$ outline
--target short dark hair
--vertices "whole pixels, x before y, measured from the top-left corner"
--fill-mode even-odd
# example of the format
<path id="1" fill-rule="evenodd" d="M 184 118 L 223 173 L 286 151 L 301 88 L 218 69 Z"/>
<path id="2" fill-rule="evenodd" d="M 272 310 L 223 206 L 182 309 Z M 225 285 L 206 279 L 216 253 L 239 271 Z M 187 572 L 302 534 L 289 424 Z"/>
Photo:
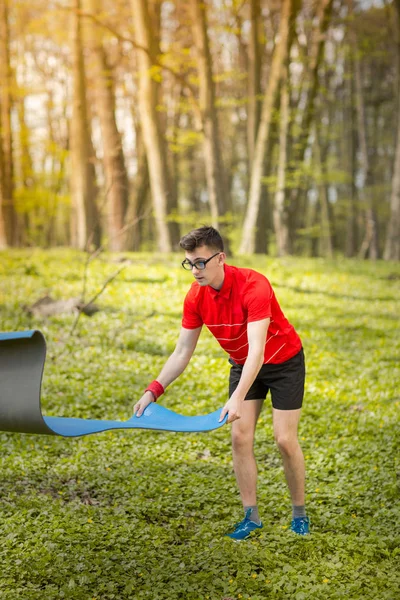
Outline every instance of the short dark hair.
<path id="1" fill-rule="evenodd" d="M 203 226 L 193 230 L 181 238 L 180 245 L 184 250 L 191 252 L 197 248 L 205 245 L 218 251 L 224 252 L 224 246 L 222 238 L 219 232 L 214 228 L 210 226 Z"/>

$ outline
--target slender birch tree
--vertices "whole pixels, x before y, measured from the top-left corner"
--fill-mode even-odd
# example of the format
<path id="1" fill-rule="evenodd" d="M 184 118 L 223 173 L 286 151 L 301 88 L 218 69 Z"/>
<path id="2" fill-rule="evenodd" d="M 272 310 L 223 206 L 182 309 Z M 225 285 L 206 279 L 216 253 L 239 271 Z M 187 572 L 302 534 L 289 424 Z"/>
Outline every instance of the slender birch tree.
<path id="1" fill-rule="evenodd" d="M 261 97 L 262 85 L 262 73 L 265 36 L 261 11 L 261 0 L 250 0 L 250 29 L 247 65 L 248 80 L 247 129 L 248 172 L 250 175 L 254 156 L 254 152 L 261 116 L 262 101 Z M 270 204 L 269 191 L 266 185 L 261 187 L 260 203 L 254 249 L 255 253 L 266 254 L 268 247 L 268 237 L 270 221 Z M 271 158 L 273 150 L 273 142 L 267 146 L 264 161 L 264 172 L 267 176 L 271 171 Z M 272 131 L 269 136 L 273 137 Z"/>
<path id="2" fill-rule="evenodd" d="M 276 190 L 274 201 L 273 218 L 276 241 L 277 252 L 278 256 L 283 256 L 289 253 L 289 240 L 288 217 L 287 209 L 285 205 L 286 169 L 287 165 L 288 143 L 289 119 L 289 104 L 288 65 L 286 65 L 283 72 L 280 100 L 280 122 L 279 145 L 279 153 Z"/>
<path id="3" fill-rule="evenodd" d="M 260 0 L 250 0 L 250 22 L 251 26 L 249 39 L 248 64 L 248 91 L 247 114 L 247 138 L 249 165 L 250 169 L 253 159 L 255 146 L 261 114 L 261 103 L 260 99 L 261 91 L 262 44 L 261 42 L 263 33 L 262 33 L 261 10 Z"/>
<path id="4" fill-rule="evenodd" d="M 329 207 L 328 193 L 326 185 L 326 179 L 324 171 L 324 161 L 321 150 L 321 145 L 319 127 L 317 123 L 316 123 L 314 131 L 314 143 L 313 147 L 314 155 L 314 162 L 317 180 L 318 198 L 319 205 L 320 229 L 319 239 L 320 255 L 328 258 L 332 258 L 333 254 L 332 240 Z"/>
<path id="5" fill-rule="evenodd" d="M 9 245 L 16 245 L 18 240 L 17 221 L 14 203 L 14 179 L 13 142 L 11 120 L 12 96 L 12 78 L 10 61 L 9 8 L 8 0 L 0 0 L 0 247 L 5 247 Z"/>
<path id="6" fill-rule="evenodd" d="M 6 249 L 8 247 L 6 231 L 6 224 L 5 209 L 6 193 L 5 195 L 3 180 L 4 182 L 4 165 L 2 144 L 0 140 L 0 250 Z M 1 118 L 0 120 L 0 130 L 1 128 Z"/>
<path id="7" fill-rule="evenodd" d="M 361 176 L 361 185 L 359 190 L 359 194 L 364 208 L 364 215 L 365 227 L 364 238 L 358 253 L 360 258 L 368 257 L 374 260 L 378 258 L 377 222 L 373 207 L 373 202 L 371 193 L 372 177 L 372 168 L 369 156 L 368 148 L 366 116 L 364 94 L 363 90 L 361 68 L 356 33 L 354 27 L 351 27 L 350 34 L 351 43 L 353 51 L 353 61 L 357 125 L 358 144 L 360 159 L 359 168 Z M 353 0 L 349 0 L 348 4 L 350 13 L 353 14 Z"/>
<path id="8" fill-rule="evenodd" d="M 100 242 L 100 230 L 99 217 L 95 201 L 97 190 L 95 177 L 94 154 L 91 137 L 91 130 L 87 107 L 85 70 L 82 45 L 81 6 L 81 0 L 74 0 L 72 15 L 72 50 L 73 72 L 73 106 L 70 137 L 71 151 L 70 155 L 71 169 L 70 173 L 72 202 L 71 235 L 72 245 L 80 249 L 86 249 L 88 242 L 98 246 Z"/>
<path id="9" fill-rule="evenodd" d="M 190 7 L 193 37 L 196 53 L 199 78 L 200 104 L 204 142 L 203 146 L 208 195 L 211 213 L 211 221 L 213 226 L 217 228 L 219 215 L 224 214 L 227 204 L 227 187 L 222 157 L 218 119 L 216 105 L 215 85 L 213 80 L 212 63 L 207 28 L 207 5 L 204 0 L 189 0 Z"/>
<path id="10" fill-rule="evenodd" d="M 265 151 L 268 143 L 271 126 L 273 108 L 279 88 L 279 83 L 282 72 L 282 67 L 286 58 L 289 34 L 289 27 L 292 8 L 292 0 L 283 0 L 282 4 L 277 44 L 274 51 L 268 83 L 263 102 L 261 118 L 256 143 L 253 162 L 251 172 L 249 198 L 243 226 L 241 242 L 239 250 L 239 254 L 253 254 L 255 245 L 255 237 L 261 192 Z"/>
<path id="11" fill-rule="evenodd" d="M 128 227 L 126 234 L 126 249 L 132 251 L 139 251 L 143 236 L 143 226 L 142 219 L 150 203 L 150 189 L 149 172 L 146 153 L 143 141 L 141 126 L 137 124 L 135 130 L 137 172 L 133 183 L 131 196 L 126 215 L 126 220 Z"/>
<path id="12" fill-rule="evenodd" d="M 400 260 L 400 0 L 395 0 L 395 4 L 397 20 L 397 88 L 397 131 L 395 155 L 393 167 L 393 171 L 390 202 L 390 217 L 388 223 L 384 254 L 384 260 Z"/>
<path id="13" fill-rule="evenodd" d="M 314 113 L 315 102 L 320 84 L 319 75 L 319 70 L 323 60 L 326 38 L 326 34 L 330 21 L 333 5 L 333 0 L 317 0 L 315 15 L 316 24 L 312 31 L 308 61 L 303 80 L 304 86 L 304 92 L 303 107 L 300 113 L 300 119 L 298 123 L 299 137 L 296 141 L 296 146 L 297 150 L 293 157 L 296 162 L 302 161 L 308 146 L 308 140 L 311 126 L 315 116 Z"/>
<path id="14" fill-rule="evenodd" d="M 116 123 L 116 115 L 114 83 L 113 75 L 102 39 L 105 30 L 88 18 L 85 29 L 91 54 L 90 65 L 92 69 L 92 78 L 97 112 L 101 128 L 103 152 L 103 161 L 105 177 L 106 208 L 105 223 L 108 236 L 108 245 L 110 250 L 117 251 L 125 249 L 126 236 L 122 234 L 129 198 L 129 184 L 122 144 L 121 136 Z M 94 16 L 99 7 L 97 0 L 85 0 L 87 11 Z"/>
<path id="15" fill-rule="evenodd" d="M 169 185 L 169 178 L 165 146 L 160 117 L 157 111 L 158 91 L 159 84 L 156 79 L 154 66 L 156 62 L 155 41 L 152 31 L 148 0 L 131 0 L 133 15 L 135 35 L 138 57 L 138 90 L 139 110 L 141 118 L 144 144 L 146 149 L 150 180 L 150 185 L 154 210 L 154 216 L 156 227 L 158 248 L 160 252 L 170 252 L 172 248 L 167 220 Z"/>
<path id="16" fill-rule="evenodd" d="M 358 211 L 357 204 L 356 174 L 357 166 L 357 123 L 354 96 L 355 95 L 353 78 L 347 78 L 345 83 L 348 99 L 343 118 L 342 137 L 343 158 L 349 173 L 348 196 L 348 214 L 345 235 L 345 253 L 347 257 L 351 257 L 355 256 L 358 245 L 358 230 L 357 215 Z M 346 63 L 348 69 L 351 69 L 351 61 L 348 59 Z"/>
<path id="17" fill-rule="evenodd" d="M 284 256 L 292 251 L 292 241 L 289 226 L 290 224 L 289 203 L 286 192 L 286 184 L 288 167 L 289 149 L 289 137 L 291 114 L 290 100 L 291 92 L 290 69 L 290 54 L 292 45 L 295 35 L 295 22 L 300 6 L 299 2 L 295 0 L 292 7 L 288 40 L 288 47 L 285 61 L 282 67 L 282 74 L 280 92 L 279 119 L 279 148 L 277 172 L 277 181 L 274 200 L 273 217 L 274 228 L 276 239 L 277 256 Z"/>
<path id="18" fill-rule="evenodd" d="M 326 33 L 331 19 L 333 0 L 317 0 L 314 13 L 313 26 L 311 33 L 309 47 L 299 96 L 297 118 L 292 120 L 292 129 L 297 131 L 298 135 L 292 133 L 291 140 L 289 162 L 292 171 L 304 164 L 306 152 L 310 146 L 310 133 L 315 117 L 315 104 L 320 84 L 319 70 L 323 62 L 326 39 Z M 289 219 L 291 244 L 293 248 L 295 241 L 295 229 L 302 212 L 300 208 L 300 199 L 303 189 L 299 184 L 290 191 L 288 202 L 293 219 Z"/>

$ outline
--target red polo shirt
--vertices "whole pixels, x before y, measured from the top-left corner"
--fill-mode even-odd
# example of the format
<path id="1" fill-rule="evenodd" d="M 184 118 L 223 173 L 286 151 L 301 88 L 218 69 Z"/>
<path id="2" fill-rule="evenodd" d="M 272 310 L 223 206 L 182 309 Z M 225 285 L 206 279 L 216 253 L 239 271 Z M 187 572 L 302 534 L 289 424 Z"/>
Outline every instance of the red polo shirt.
<path id="1" fill-rule="evenodd" d="M 205 325 L 215 337 L 221 346 L 235 363 L 244 364 L 247 358 L 248 352 L 247 323 L 267 318 L 271 319 L 267 334 L 264 355 L 264 363 L 278 364 L 286 361 L 299 352 L 302 346 L 301 341 L 293 326 L 288 322 L 281 309 L 270 284 L 266 277 L 253 270 L 224 265 L 225 277 L 221 290 L 216 290 L 210 286 L 200 286 L 197 282 L 193 283 L 185 298 L 182 325 L 185 329 L 194 329 Z"/>

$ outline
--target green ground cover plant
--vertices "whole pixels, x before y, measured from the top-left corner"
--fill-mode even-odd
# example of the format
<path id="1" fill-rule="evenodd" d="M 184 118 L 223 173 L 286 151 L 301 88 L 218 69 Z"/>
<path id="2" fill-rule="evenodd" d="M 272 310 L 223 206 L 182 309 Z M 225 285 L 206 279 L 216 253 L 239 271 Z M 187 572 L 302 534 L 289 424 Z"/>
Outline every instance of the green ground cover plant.
<path id="1" fill-rule="evenodd" d="M 270 403 L 266 401 L 258 429 L 255 450 L 259 465 L 259 505 L 265 527 L 251 542 L 236 544 L 222 536 L 242 515 L 231 463 L 229 425 L 211 433 L 185 434 L 147 431 L 111 432 L 76 439 L 0 433 L 0 599 L 5 600 L 97 600 L 126 599 L 175 600 L 292 599 L 296 600 L 353 599 L 395 600 L 400 597 L 399 422 L 400 393 L 399 266 L 393 263 L 257 257 L 231 261 L 240 266 L 250 266 L 268 275 L 284 311 L 302 336 L 307 360 L 307 385 L 300 435 L 307 463 L 307 502 L 313 534 L 305 540 L 289 532 L 290 503 L 278 452 L 273 442 Z M 96 300 L 101 310 L 90 318 L 82 315 L 71 336 L 75 315 L 62 315 L 44 319 L 29 317 L 23 308 L 48 293 L 57 300 L 81 295 L 85 255 L 68 250 L 1 252 L 0 257 L 0 330 L 41 329 L 49 345 L 42 392 L 44 414 L 122 420 L 130 418 L 133 404 L 173 350 L 179 326 L 183 298 L 192 276 L 180 268 L 181 255 L 125 254 L 130 262 Z M 161 403 L 187 415 L 204 414 L 223 406 L 227 398 L 228 359 L 210 335 L 204 330 L 192 361 L 182 377 L 169 388 Z M 116 256 L 104 253 L 89 265 L 86 288 L 89 299 L 119 267 Z"/>

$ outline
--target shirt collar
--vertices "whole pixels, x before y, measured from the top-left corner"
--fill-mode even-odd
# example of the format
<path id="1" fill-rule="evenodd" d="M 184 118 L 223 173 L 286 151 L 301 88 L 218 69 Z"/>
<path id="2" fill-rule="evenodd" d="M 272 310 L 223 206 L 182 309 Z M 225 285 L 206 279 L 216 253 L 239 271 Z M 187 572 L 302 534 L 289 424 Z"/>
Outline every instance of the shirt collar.
<path id="1" fill-rule="evenodd" d="M 230 295 L 233 281 L 233 272 L 232 268 L 228 265 L 224 264 L 224 279 L 223 284 L 220 290 L 216 290 L 211 286 L 207 286 L 211 297 L 214 299 L 217 297 L 229 299 Z"/>

